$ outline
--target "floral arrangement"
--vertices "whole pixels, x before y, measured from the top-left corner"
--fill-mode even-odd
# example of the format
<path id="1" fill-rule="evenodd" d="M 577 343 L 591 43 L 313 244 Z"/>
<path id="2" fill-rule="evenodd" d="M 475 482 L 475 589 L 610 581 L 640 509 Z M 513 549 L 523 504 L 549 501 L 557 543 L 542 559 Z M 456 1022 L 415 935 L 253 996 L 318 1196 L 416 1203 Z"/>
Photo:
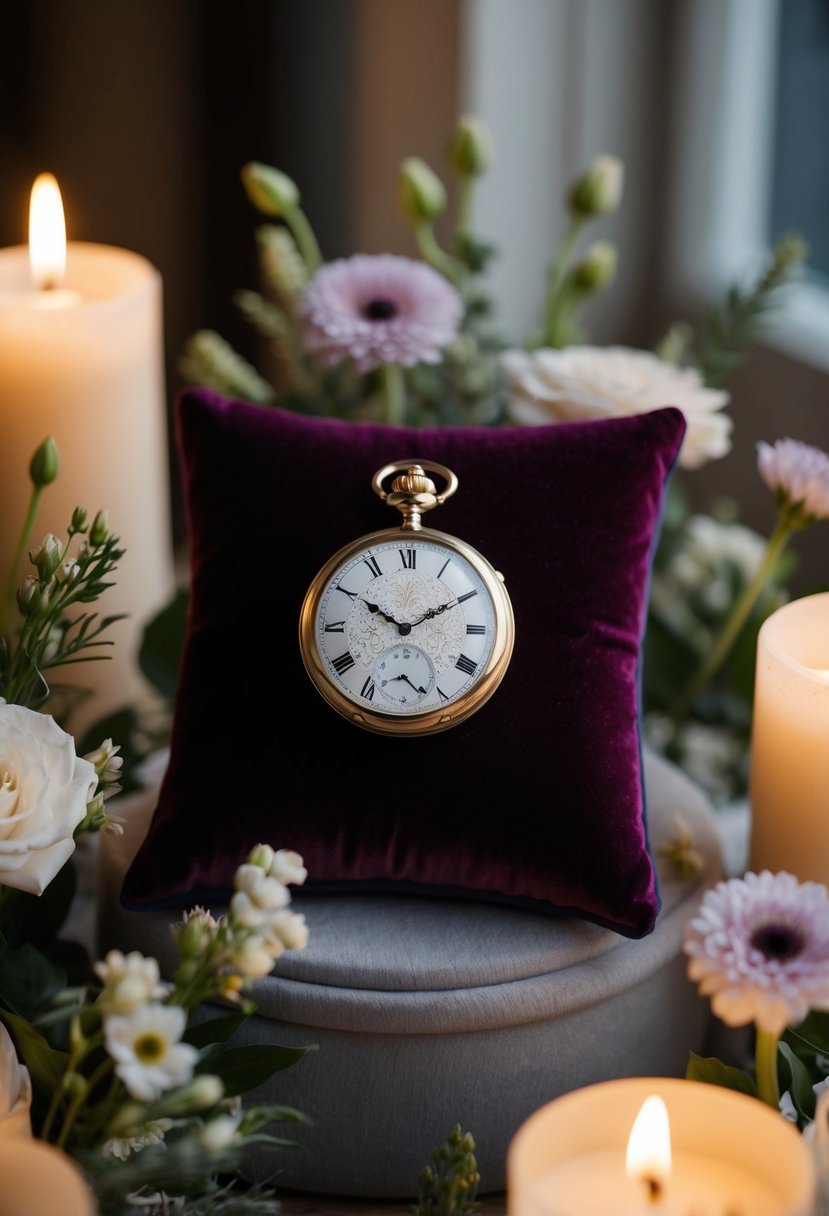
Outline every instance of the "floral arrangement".
<path id="1" fill-rule="evenodd" d="M 170 980 L 163 980 L 157 959 L 114 949 L 92 965 L 84 945 L 60 935 L 74 896 L 73 857 L 78 842 L 90 833 L 123 831 L 108 800 L 121 790 L 122 756 L 110 737 L 85 756 L 51 713 L 54 691 L 46 679 L 62 667 L 98 655 L 112 620 L 90 610 L 107 587 L 124 553 L 103 511 L 89 524 L 85 510 L 75 509 L 64 541 L 50 533 L 28 554 L 31 572 L 18 582 L 18 568 L 28 547 L 42 493 L 59 473 L 59 454 L 53 439 L 45 439 L 31 461 L 32 497 L 4 594 L 0 642 L 0 1137 L 33 1137 L 44 1145 L 43 1171 L 78 1171 L 101 1216 L 122 1216 L 175 1196 L 180 1212 L 272 1212 L 272 1194 L 261 1187 L 240 1191 L 236 1184 L 245 1151 L 254 1143 L 291 1144 L 273 1132 L 276 1124 L 303 1120 L 303 1113 L 286 1107 L 242 1104 L 245 1092 L 303 1057 L 306 1048 L 232 1046 L 233 1035 L 256 1008 L 248 995 L 253 980 L 270 972 L 284 950 L 302 949 L 308 940 L 304 918 L 290 908 L 290 885 L 303 883 L 307 873 L 298 854 L 258 844 L 236 872 L 230 907 L 217 919 L 203 908 L 192 908 L 171 929 L 178 960 Z M 64 1150 L 66 1167 L 56 1166 L 48 1145 Z M 7 628 L 16 601 L 18 620 Z"/>
<path id="2" fill-rule="evenodd" d="M 473 234 L 474 188 L 493 160 L 491 140 L 478 118 L 464 117 L 451 139 L 447 165 L 456 178 L 458 203 L 451 243 L 441 245 L 434 226 L 447 208 L 447 189 L 432 168 L 413 156 L 399 166 L 399 208 L 416 235 L 420 259 L 366 254 L 325 263 L 294 182 L 276 168 L 252 162 L 242 169 L 243 188 L 266 221 L 256 230 L 262 285 L 235 298 L 264 341 L 267 378 L 211 330 L 193 335 L 180 360 L 184 378 L 259 403 L 356 420 L 381 419 L 408 424 L 518 426 L 641 412 L 669 403 L 680 405 L 689 424 L 656 558 L 646 642 L 644 703 L 647 737 L 724 802 L 744 790 L 756 630 L 784 597 L 794 534 L 829 516 L 829 455 L 789 437 L 758 446 L 758 472 L 773 493 L 777 520 L 767 541 L 742 525 L 733 503 L 716 504 L 708 516 L 689 512 L 680 478 L 731 447 L 726 377 L 747 355 L 766 311 L 806 253 L 796 236 L 781 239 L 756 283 L 732 289 L 699 330 L 678 323 L 648 351 L 590 345 L 580 319 L 587 299 L 613 284 L 618 254 L 606 240 L 579 248 L 585 228 L 621 205 L 624 171 L 616 157 L 601 157 L 573 182 L 566 197 L 567 230 L 551 262 L 536 330 L 519 350 L 498 338 L 485 273 L 496 250 Z M 0 1136 L 25 1136 L 62 1149 L 68 1168 L 78 1172 L 103 1216 L 124 1216 L 170 1200 L 184 1213 L 273 1211 L 272 1191 L 240 1185 L 245 1152 L 255 1143 L 291 1146 L 274 1125 L 304 1120 L 297 1109 L 245 1104 L 245 1094 L 277 1071 L 299 1063 L 306 1049 L 233 1046 L 233 1036 L 255 1008 L 249 989 L 286 951 L 305 947 L 308 927 L 290 907 L 290 888 L 306 878 L 300 856 L 257 843 L 235 875 L 234 893 L 224 915 L 193 907 L 171 929 L 177 962 L 167 978 L 155 958 L 112 950 L 96 961 L 62 932 L 74 893 L 73 854 L 85 836 L 122 830 L 109 800 L 141 781 L 140 761 L 166 742 L 165 726 L 149 728 L 134 710 L 124 711 L 79 745 L 67 730 L 73 695 L 54 678 L 65 665 L 104 657 L 112 619 L 93 610 L 125 555 L 105 513 L 75 509 L 63 540 L 50 533 L 29 549 L 41 496 L 60 471 L 57 447 L 46 438 L 30 462 L 32 496 L 0 604 Z M 810 1137 L 829 1162 L 829 967 L 829 895 L 824 887 L 765 872 L 723 882 L 706 895 L 685 939 L 689 973 L 723 1023 L 753 1028 L 754 1058 L 743 1067 L 691 1057 L 688 1076 L 740 1089 L 778 1108 Z M 478 1178 L 472 1136 L 457 1127 L 421 1173 L 415 1216 L 474 1213 Z M 174 690 L 184 595 L 146 629 L 141 665 L 169 702 Z M 681 877 L 695 873 L 694 840 L 682 837 L 665 855 Z"/>

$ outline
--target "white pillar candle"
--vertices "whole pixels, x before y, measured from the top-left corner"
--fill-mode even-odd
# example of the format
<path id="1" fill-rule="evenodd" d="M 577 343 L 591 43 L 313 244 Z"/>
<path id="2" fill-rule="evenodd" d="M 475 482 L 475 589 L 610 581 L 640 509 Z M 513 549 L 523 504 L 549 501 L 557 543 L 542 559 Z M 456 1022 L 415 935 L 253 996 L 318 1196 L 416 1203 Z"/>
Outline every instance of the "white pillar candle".
<path id="1" fill-rule="evenodd" d="M 47 1143 L 34 1139 L 24 1140 L 16 1138 L 0 1139 L 0 1210 L 4 1216 L 69 1216 L 95 1216 L 98 1209 L 93 1195 L 80 1170 L 67 1154 Z"/>
<path id="2" fill-rule="evenodd" d="M 111 530 L 118 534 L 127 553 L 115 575 L 116 583 L 93 608 L 105 614 L 128 613 L 128 619 L 114 624 L 106 635 L 115 645 L 95 653 L 111 653 L 112 660 L 58 669 L 51 678 L 94 689 L 94 694 L 69 724 L 74 730 L 114 708 L 148 699 L 148 687 L 137 668 L 136 655 L 142 627 L 171 594 L 174 585 L 162 335 L 162 287 L 160 275 L 146 259 L 125 249 L 70 241 L 67 250 L 65 277 L 59 285 L 60 268 L 45 271 L 40 289 L 33 281 L 28 246 L 0 249 L 0 434 L 2 438 L 2 475 L 0 479 L 0 582 L 4 583 L 29 498 L 28 464 L 37 446 L 49 434 L 56 440 L 62 461 L 58 479 L 45 489 L 32 540 L 35 546 L 49 530 L 63 539 L 73 509 L 80 504 L 88 510 L 90 523 L 99 507 L 108 510 Z M 34 572 L 25 564 L 22 574 Z"/>
<path id="3" fill-rule="evenodd" d="M 758 637 L 750 770 L 751 839 L 749 869 L 787 870 L 802 880 L 829 884 L 829 592 L 800 598 L 785 605 L 764 621 Z"/>
<path id="4" fill-rule="evenodd" d="M 574 1091 L 538 1110 L 515 1134 L 507 1155 L 507 1216 L 812 1216 L 816 1187 L 813 1159 L 799 1132 L 775 1111 L 747 1095 L 703 1083 L 667 1078 L 633 1078 L 606 1082 Z M 656 1097 L 665 1105 L 670 1144 L 668 1163 L 646 1150 L 628 1154 L 632 1130 L 647 1100 Z"/>

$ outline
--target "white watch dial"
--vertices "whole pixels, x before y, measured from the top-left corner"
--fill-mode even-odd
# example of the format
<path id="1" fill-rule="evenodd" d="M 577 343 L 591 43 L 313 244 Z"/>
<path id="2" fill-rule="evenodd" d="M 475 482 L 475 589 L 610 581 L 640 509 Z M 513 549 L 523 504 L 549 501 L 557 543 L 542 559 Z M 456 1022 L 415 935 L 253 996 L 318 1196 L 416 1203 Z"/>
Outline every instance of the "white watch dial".
<path id="1" fill-rule="evenodd" d="M 412 535 L 386 540 L 362 549 L 334 571 L 321 595 L 314 624 L 318 650 L 333 682 L 354 704 L 400 715 L 438 710 L 458 699 L 479 681 L 493 650 L 496 614 L 485 583 L 465 556 L 437 541 Z"/>

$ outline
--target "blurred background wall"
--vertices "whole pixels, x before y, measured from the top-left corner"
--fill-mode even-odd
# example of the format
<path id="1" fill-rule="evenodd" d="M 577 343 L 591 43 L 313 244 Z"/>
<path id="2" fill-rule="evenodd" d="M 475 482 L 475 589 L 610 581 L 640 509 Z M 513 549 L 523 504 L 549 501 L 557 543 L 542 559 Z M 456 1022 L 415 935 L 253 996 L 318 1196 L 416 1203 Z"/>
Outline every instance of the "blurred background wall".
<path id="1" fill-rule="evenodd" d="M 776 236 L 797 225 L 818 256 L 807 278 L 812 310 L 785 306 L 788 320 L 772 323 L 763 346 L 729 383 L 735 427 L 733 452 L 694 475 L 688 485 L 701 506 L 720 493 L 738 497 L 746 520 L 765 533 L 773 521 L 769 496 L 755 474 L 755 442 L 787 434 L 828 447 L 829 305 L 822 264 L 829 222 L 829 155 L 819 142 L 809 146 L 829 81 L 829 4 L 822 0 L 237 0 L 33 0 L 3 7 L 0 46 L 0 246 L 25 241 L 28 192 L 36 172 L 52 170 L 62 185 L 70 238 L 122 245 L 147 256 L 163 274 L 169 409 L 181 384 L 175 364 L 185 340 L 196 328 L 213 327 L 252 359 L 251 336 L 230 300 L 235 288 L 255 285 L 254 215 L 242 191 L 238 171 L 249 158 L 279 166 L 296 179 L 327 258 L 365 250 L 413 253 L 412 235 L 396 210 L 396 172 L 402 157 L 417 153 L 439 170 L 458 113 L 475 110 L 493 131 L 497 159 L 480 192 L 476 230 L 499 247 L 492 279 L 503 333 L 520 341 L 537 316 L 546 267 L 564 230 L 563 196 L 570 181 L 599 153 L 619 155 L 627 167 L 623 206 L 590 234 L 611 238 L 619 248 L 618 280 L 586 315 L 590 339 L 650 348 L 679 316 L 694 322 L 735 277 L 755 273 Z M 799 537 L 801 589 L 828 580 L 826 528 Z M 176 536 L 183 535 L 177 478 L 171 447 Z"/>

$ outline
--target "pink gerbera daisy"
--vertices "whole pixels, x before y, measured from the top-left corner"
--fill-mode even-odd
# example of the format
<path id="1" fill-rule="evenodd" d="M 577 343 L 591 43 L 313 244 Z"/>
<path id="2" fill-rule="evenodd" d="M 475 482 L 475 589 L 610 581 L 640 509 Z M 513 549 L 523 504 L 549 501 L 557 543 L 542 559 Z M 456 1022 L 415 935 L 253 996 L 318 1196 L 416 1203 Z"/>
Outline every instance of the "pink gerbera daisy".
<path id="1" fill-rule="evenodd" d="M 776 494 L 779 506 L 796 509 L 801 524 L 829 517 L 829 455 L 817 447 L 789 438 L 779 439 L 773 446 L 761 441 L 757 444 L 759 472 L 766 483 Z"/>
<path id="2" fill-rule="evenodd" d="M 443 276 L 424 263 L 393 255 L 357 255 L 326 264 L 317 272 L 303 294 L 297 310 L 303 323 L 304 347 L 329 366 L 350 357 L 358 373 L 365 373 L 387 364 L 439 363 L 441 350 L 455 338 L 461 318 L 462 304 L 459 294 Z"/>
<path id="3" fill-rule="evenodd" d="M 729 1027 L 754 1023 L 759 1030 L 777 1036 L 803 1020 L 810 1010 L 829 1010 L 829 895 L 825 886 L 812 882 L 799 883 L 792 874 L 763 872 L 719 883 L 705 894 L 697 916 L 690 922 L 683 947 L 690 960 L 687 974 L 698 983 L 701 994 L 711 997 L 713 1012 Z"/>

